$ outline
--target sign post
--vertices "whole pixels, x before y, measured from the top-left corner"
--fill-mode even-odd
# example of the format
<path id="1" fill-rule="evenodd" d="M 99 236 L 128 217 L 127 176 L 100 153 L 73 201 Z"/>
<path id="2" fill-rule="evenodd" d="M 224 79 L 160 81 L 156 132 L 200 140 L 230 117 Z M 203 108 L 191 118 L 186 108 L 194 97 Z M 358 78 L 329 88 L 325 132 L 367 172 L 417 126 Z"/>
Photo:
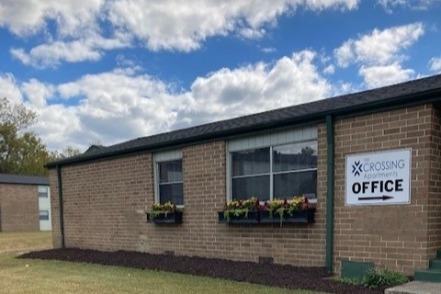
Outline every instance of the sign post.
<path id="1" fill-rule="evenodd" d="M 346 160 L 345 173 L 346 177 L 345 192 L 345 206 L 360 205 L 379 205 L 406 204 L 410 204 L 411 164 L 412 149 L 400 149 L 398 150 L 391 150 L 350 155 L 346 156 Z"/>

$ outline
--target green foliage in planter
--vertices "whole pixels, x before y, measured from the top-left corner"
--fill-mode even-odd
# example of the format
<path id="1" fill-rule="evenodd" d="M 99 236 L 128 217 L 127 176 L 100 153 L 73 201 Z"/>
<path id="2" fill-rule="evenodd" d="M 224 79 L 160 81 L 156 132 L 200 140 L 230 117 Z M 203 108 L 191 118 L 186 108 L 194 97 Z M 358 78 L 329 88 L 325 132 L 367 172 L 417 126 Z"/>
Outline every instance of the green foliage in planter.
<path id="1" fill-rule="evenodd" d="M 158 203 L 154 203 L 152 206 L 152 209 L 150 213 L 150 219 L 152 220 L 163 214 L 164 214 L 166 218 L 168 214 L 173 213 L 177 211 L 176 205 L 169 201 L 163 204 Z"/>
<path id="2" fill-rule="evenodd" d="M 255 211 L 259 211 L 259 201 L 256 197 L 251 197 L 251 198 L 244 200 L 234 200 L 225 204 L 223 211 L 223 215 L 225 220 L 229 222 L 232 216 L 238 217 L 243 216 L 244 218 L 248 218 L 249 211 L 250 212 Z"/>
<path id="3" fill-rule="evenodd" d="M 282 225 L 284 215 L 294 216 L 295 212 L 303 210 L 307 210 L 309 207 L 308 199 L 303 196 L 294 196 L 291 200 L 283 199 L 285 200 L 279 199 L 275 199 L 269 202 L 265 202 L 264 207 L 261 209 L 270 213 L 270 217 L 274 217 L 275 214 L 280 220 L 280 225 Z"/>

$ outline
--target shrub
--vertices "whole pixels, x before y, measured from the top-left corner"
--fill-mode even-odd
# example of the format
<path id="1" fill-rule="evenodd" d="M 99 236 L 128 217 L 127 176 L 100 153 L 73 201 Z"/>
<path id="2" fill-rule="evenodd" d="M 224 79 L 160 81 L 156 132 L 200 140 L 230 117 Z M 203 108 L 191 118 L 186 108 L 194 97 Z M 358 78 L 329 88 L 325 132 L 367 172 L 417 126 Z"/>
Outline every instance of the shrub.
<path id="1" fill-rule="evenodd" d="M 408 282 L 408 278 L 404 275 L 400 273 L 388 270 L 377 270 L 373 268 L 367 272 L 363 277 L 351 278 L 342 278 L 340 277 L 335 280 L 348 285 L 362 285 L 365 287 L 372 289 L 377 289 L 386 286 L 393 286 L 401 284 Z"/>
<path id="2" fill-rule="evenodd" d="M 373 269 L 368 271 L 364 277 L 364 286 L 372 289 L 376 289 L 384 286 L 388 286 L 402 284 L 407 282 L 408 278 L 404 275 L 400 273 L 387 270 L 377 270 Z"/>

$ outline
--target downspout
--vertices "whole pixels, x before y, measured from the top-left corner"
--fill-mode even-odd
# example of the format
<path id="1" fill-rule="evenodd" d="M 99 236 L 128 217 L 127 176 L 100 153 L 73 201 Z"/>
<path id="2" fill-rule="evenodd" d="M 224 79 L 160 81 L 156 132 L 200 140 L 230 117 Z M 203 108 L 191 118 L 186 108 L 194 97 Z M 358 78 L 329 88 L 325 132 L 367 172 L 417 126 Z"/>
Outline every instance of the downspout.
<path id="1" fill-rule="evenodd" d="M 329 273 L 333 271 L 333 244 L 334 212 L 334 130 L 333 119 L 332 115 L 327 114 L 326 117 L 327 150 L 327 184 L 326 207 L 326 246 L 325 250 L 326 262 L 326 267 Z"/>
<path id="2" fill-rule="evenodd" d="M 58 184 L 59 206 L 59 219 L 61 244 L 61 248 L 65 248 L 65 244 L 64 225 L 64 211 L 63 198 L 62 179 L 61 168 L 58 164 L 56 167 L 57 171 Z"/>

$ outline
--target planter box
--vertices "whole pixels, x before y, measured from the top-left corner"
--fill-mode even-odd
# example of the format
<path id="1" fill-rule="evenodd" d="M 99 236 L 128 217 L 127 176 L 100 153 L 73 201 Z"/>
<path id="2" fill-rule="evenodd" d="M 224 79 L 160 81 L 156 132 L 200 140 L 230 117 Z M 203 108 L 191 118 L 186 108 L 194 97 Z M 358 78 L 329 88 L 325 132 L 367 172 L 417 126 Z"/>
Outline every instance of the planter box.
<path id="1" fill-rule="evenodd" d="M 150 219 L 150 213 L 147 213 L 147 223 L 164 224 L 181 224 L 182 222 L 182 211 L 176 211 L 176 212 L 164 214 L 166 213 L 162 213 L 158 215 L 158 216 L 153 219 Z"/>
<path id="2" fill-rule="evenodd" d="M 249 213 L 247 219 L 243 216 L 232 216 L 228 222 L 224 217 L 223 211 L 218 212 L 218 223 L 239 224 L 307 224 L 315 222 L 314 217 L 315 212 L 315 208 L 309 208 L 311 209 L 295 212 L 292 216 L 285 213 L 281 221 L 278 215 L 275 215 L 271 217 L 269 211 L 251 212 Z"/>
<path id="3" fill-rule="evenodd" d="M 228 222 L 224 217 L 224 212 L 222 211 L 218 213 L 218 219 L 219 223 L 238 224 L 258 224 L 259 222 L 260 216 L 259 212 L 249 212 L 247 217 L 243 216 L 231 216 Z"/>
<path id="4" fill-rule="evenodd" d="M 314 218 L 315 210 L 314 208 L 311 208 L 307 210 L 299 211 L 295 212 L 292 216 L 286 213 L 283 216 L 282 221 L 278 215 L 274 215 L 271 217 L 269 212 L 266 211 L 260 212 L 260 223 L 265 224 L 304 224 L 313 223 L 315 222 Z"/>

